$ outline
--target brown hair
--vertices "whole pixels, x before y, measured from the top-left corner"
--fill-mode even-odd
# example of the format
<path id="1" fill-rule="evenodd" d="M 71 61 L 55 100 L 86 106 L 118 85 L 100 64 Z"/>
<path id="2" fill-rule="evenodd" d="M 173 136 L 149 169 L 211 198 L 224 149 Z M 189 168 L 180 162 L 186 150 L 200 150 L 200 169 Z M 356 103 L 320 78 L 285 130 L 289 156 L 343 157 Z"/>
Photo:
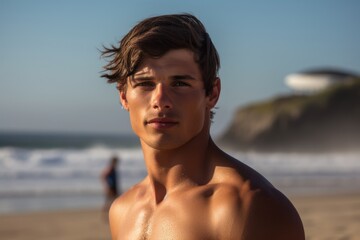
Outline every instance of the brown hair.
<path id="1" fill-rule="evenodd" d="M 139 65 L 145 56 L 156 57 L 160 57 L 170 50 L 183 48 L 188 49 L 195 53 L 195 60 L 199 65 L 204 83 L 206 95 L 210 94 L 220 66 L 220 62 L 218 54 L 204 26 L 195 16 L 188 14 L 176 14 L 172 15 L 165 15 L 148 18 L 142 21 L 132 28 L 119 43 L 119 48 L 113 45 L 109 48 L 104 47 L 101 56 L 110 60 L 104 67 L 106 73 L 101 76 L 107 79 L 109 83 L 117 82 L 119 90 L 123 91 L 126 86 L 127 77 L 131 76 Z"/>

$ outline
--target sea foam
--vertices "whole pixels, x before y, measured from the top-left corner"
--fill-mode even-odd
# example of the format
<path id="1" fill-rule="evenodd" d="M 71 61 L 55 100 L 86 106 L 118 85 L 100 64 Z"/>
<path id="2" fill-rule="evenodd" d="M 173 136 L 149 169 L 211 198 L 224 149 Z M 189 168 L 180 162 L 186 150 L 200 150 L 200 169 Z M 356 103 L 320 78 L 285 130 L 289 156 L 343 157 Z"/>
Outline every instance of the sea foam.
<path id="1" fill-rule="evenodd" d="M 60 209 L 74 207 L 92 207 L 101 206 L 103 189 L 100 179 L 101 172 L 109 163 L 111 157 L 117 155 L 121 160 L 118 167 L 119 181 L 122 191 L 126 190 L 146 176 L 146 170 L 141 149 L 137 147 L 123 148 L 115 148 L 102 145 L 95 145 L 90 147 L 77 149 L 63 148 L 44 149 L 40 148 L 0 147 L 0 212 L 7 212 L 52 209 L 56 208 Z M 286 194 L 324 194 L 333 193 L 360 192 L 360 153 L 332 153 L 312 154 L 238 152 L 233 151 L 229 154 L 263 174 L 274 185 Z"/>

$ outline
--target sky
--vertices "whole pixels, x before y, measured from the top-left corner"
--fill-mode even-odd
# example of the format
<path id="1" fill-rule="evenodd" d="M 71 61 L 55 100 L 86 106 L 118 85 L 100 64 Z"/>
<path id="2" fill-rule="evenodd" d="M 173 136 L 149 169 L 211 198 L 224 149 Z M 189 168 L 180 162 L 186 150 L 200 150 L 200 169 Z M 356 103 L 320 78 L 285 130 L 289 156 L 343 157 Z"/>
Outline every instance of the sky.
<path id="1" fill-rule="evenodd" d="M 330 67 L 360 73 L 360 1 L 352 0 L 278 0 L 228 1 L 132 0 L 125 1 L 65 0 L 0 0 L 0 131 L 34 132 L 97 133 L 127 134 L 131 132 L 128 113 L 121 109 L 115 85 L 108 84 L 100 76 L 105 61 L 100 58 L 100 48 L 116 43 L 137 23 L 145 18 L 157 15 L 188 12 L 195 15 L 204 23 L 219 53 L 221 60 L 221 68 L 219 74 L 222 81 L 222 90 L 212 129 L 213 135 L 220 135 L 228 126 L 236 110 L 245 105 L 292 93 L 284 83 L 285 76 L 291 73 L 312 69 Z"/>

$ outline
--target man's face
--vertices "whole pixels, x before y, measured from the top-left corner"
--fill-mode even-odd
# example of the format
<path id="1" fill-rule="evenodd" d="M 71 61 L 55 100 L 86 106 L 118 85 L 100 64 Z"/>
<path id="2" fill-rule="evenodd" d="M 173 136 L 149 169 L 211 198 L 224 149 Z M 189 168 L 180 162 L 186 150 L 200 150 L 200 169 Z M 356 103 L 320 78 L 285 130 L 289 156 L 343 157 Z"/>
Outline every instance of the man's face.
<path id="1" fill-rule="evenodd" d="M 142 143 L 159 150 L 172 149 L 182 146 L 197 136 L 202 131 L 208 131 L 210 109 L 214 107 L 216 103 L 220 89 L 219 84 L 215 84 L 213 93 L 208 96 L 205 95 L 204 85 L 199 67 L 195 61 L 193 52 L 185 49 L 173 50 L 168 52 L 160 58 L 145 58 L 132 77 L 128 77 L 126 90 L 120 93 L 120 98 L 124 108 L 129 111 L 131 124 L 134 131 L 141 139 Z"/>

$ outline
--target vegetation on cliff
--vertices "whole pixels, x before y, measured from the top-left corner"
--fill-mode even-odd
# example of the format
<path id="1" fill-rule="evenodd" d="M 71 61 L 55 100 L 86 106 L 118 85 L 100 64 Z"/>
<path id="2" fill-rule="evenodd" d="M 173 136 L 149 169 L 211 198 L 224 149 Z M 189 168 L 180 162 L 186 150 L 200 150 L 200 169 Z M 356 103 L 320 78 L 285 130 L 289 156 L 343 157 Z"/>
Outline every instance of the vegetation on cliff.
<path id="1" fill-rule="evenodd" d="M 335 85 L 321 92 L 310 95 L 298 95 L 279 97 L 268 101 L 257 103 L 241 108 L 237 111 L 231 124 L 227 130 L 219 140 L 220 143 L 237 149 L 246 150 L 269 151 L 329 151 L 360 150 L 360 78 L 351 82 Z"/>

